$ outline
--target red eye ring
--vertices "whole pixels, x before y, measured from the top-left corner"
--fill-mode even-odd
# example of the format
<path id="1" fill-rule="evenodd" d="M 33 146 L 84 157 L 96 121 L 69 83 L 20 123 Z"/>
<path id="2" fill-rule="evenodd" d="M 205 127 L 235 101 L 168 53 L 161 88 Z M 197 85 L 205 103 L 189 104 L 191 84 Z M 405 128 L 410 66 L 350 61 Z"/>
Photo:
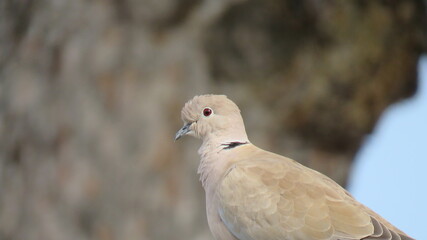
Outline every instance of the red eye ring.
<path id="1" fill-rule="evenodd" d="M 213 112 L 212 109 L 207 107 L 208 108 L 204 108 L 203 111 L 203 115 L 206 117 L 210 116 Z"/>

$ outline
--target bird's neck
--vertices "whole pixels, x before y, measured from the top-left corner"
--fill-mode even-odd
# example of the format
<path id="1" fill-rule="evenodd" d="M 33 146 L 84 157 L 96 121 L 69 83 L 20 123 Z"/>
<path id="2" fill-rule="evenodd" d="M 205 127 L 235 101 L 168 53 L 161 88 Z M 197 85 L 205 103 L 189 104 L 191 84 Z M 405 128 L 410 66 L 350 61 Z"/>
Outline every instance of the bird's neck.
<path id="1" fill-rule="evenodd" d="M 247 137 L 246 133 L 243 134 L 218 137 L 216 136 L 209 136 L 203 139 L 203 142 L 198 152 L 201 158 L 198 170 L 198 174 L 200 175 L 200 180 L 203 186 L 207 192 L 213 187 L 215 187 L 217 182 L 223 174 L 229 167 L 233 163 L 229 161 L 230 157 L 235 151 L 237 149 L 245 145 L 249 145 L 250 143 Z"/>

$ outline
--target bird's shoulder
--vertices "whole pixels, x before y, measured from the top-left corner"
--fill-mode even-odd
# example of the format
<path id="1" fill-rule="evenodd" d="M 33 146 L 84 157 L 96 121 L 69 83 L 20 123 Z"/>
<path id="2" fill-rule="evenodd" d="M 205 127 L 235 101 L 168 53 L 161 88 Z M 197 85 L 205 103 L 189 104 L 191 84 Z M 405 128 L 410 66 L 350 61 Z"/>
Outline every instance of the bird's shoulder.
<path id="1" fill-rule="evenodd" d="M 295 184 L 299 184 L 298 187 L 301 190 L 314 189 L 312 188 L 322 187 L 326 194 L 331 198 L 335 198 L 339 199 L 351 197 L 349 193 L 334 181 L 321 173 L 307 167 L 290 158 L 285 157 L 274 153 L 262 150 L 250 152 L 250 156 L 242 156 L 242 159 L 231 164 L 224 174 L 222 180 L 222 185 L 231 184 L 240 184 L 244 185 L 254 183 L 254 181 L 258 181 L 263 187 L 274 187 L 281 188 L 284 190 L 292 188 Z"/>
<path id="2" fill-rule="evenodd" d="M 288 158 L 273 153 L 259 151 L 252 153 L 252 157 L 247 157 L 231 165 L 224 175 L 218 189 L 218 196 L 220 205 L 219 212 L 222 219 L 233 233 L 242 235 L 249 234 L 248 237 L 264 236 L 266 234 L 272 237 L 292 236 L 299 235 L 314 239 L 328 239 L 333 236 L 351 239 L 356 239 L 367 236 L 373 232 L 373 227 L 369 216 L 355 200 L 342 188 L 331 179 Z"/>

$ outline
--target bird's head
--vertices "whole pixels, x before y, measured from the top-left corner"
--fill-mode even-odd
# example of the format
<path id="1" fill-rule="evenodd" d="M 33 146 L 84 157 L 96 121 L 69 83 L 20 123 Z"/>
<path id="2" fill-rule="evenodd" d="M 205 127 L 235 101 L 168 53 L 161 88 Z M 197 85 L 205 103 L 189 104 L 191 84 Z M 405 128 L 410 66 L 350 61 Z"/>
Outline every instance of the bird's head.
<path id="1" fill-rule="evenodd" d="M 175 135 L 175 141 L 185 135 L 189 135 L 200 138 L 204 141 L 208 139 L 216 139 L 219 141 L 247 141 L 247 138 L 242 118 L 238 106 L 224 95 L 200 95 L 193 98 L 186 103 L 182 110 L 181 115 L 184 125 Z"/>

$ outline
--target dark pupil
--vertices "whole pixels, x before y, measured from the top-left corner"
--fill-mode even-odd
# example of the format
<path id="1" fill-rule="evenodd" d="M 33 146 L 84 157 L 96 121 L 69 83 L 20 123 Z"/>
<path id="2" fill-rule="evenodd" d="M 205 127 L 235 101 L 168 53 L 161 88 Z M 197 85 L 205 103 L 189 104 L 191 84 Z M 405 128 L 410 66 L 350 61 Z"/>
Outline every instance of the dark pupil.
<path id="1" fill-rule="evenodd" d="M 203 112 L 204 116 L 208 116 L 211 115 L 212 111 L 211 109 L 205 108 Z"/>

